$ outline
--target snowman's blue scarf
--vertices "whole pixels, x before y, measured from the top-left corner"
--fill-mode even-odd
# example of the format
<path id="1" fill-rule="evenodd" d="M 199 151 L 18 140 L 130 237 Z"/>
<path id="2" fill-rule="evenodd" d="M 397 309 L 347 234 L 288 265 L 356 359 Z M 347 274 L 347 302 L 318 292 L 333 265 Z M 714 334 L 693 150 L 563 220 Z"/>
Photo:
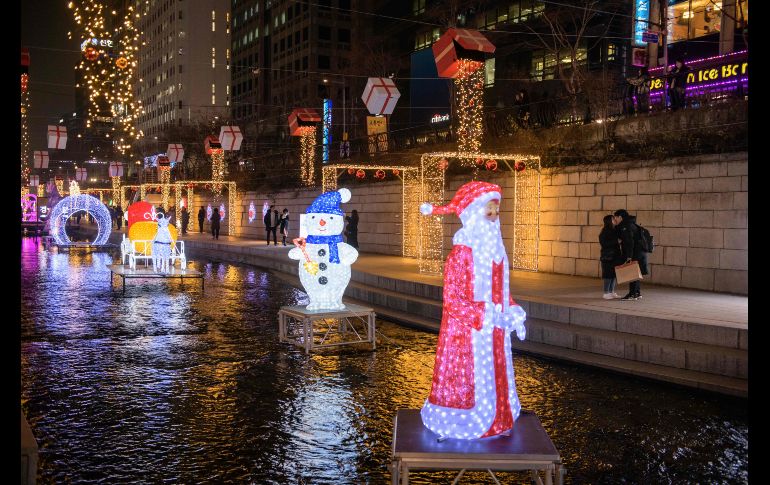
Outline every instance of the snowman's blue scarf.
<path id="1" fill-rule="evenodd" d="M 337 244 L 343 242 L 343 238 L 341 234 L 328 236 L 308 235 L 305 242 L 312 244 L 328 244 L 330 252 L 329 257 L 329 261 L 332 263 L 340 263 L 338 248 Z"/>

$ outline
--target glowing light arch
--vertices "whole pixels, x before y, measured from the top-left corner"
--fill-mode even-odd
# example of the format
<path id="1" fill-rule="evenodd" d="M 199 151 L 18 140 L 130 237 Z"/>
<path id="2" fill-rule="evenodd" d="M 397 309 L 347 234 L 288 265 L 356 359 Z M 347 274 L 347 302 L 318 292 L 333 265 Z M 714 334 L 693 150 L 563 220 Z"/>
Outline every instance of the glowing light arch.
<path id="1" fill-rule="evenodd" d="M 70 217 L 78 212 L 84 211 L 92 216 L 98 225 L 98 229 L 97 236 L 91 244 L 96 245 L 103 245 L 106 243 L 111 231 L 112 223 L 110 213 L 106 206 L 95 197 L 84 194 L 74 196 L 67 196 L 60 200 L 52 210 L 49 218 L 51 226 L 50 234 L 58 245 L 68 245 L 72 243 L 66 233 L 66 222 Z"/>

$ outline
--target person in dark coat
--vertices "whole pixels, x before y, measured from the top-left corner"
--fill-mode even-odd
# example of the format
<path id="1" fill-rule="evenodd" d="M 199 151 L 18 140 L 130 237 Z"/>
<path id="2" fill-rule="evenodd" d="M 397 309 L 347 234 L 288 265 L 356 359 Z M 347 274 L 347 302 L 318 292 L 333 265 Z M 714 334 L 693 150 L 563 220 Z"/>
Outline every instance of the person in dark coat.
<path id="1" fill-rule="evenodd" d="M 636 223 L 636 216 L 631 216 L 625 209 L 621 209 L 614 212 L 614 217 L 613 221 L 616 225 L 621 243 L 621 251 L 625 262 L 630 262 L 634 260 L 638 262 L 642 275 L 648 275 L 647 258 L 647 253 L 642 250 L 640 230 Z M 624 301 L 641 299 L 640 286 L 640 281 L 633 281 L 629 283 L 629 293 L 620 299 Z"/>
<path id="2" fill-rule="evenodd" d="M 220 229 L 220 225 L 221 217 L 219 213 L 219 209 L 214 207 L 210 223 L 211 223 L 211 227 L 213 239 L 218 239 Z"/>
<path id="3" fill-rule="evenodd" d="M 277 245 L 277 237 L 276 232 L 279 221 L 277 215 L 277 210 L 274 210 L 274 206 L 271 205 L 269 209 L 265 214 L 263 221 L 265 225 L 266 233 L 266 241 L 268 246 L 270 243 L 270 236 L 272 233 L 274 245 Z"/>
<path id="4" fill-rule="evenodd" d="M 182 207 L 181 212 L 181 230 L 182 234 L 187 234 L 187 228 L 189 224 L 189 212 L 188 212 L 186 207 Z"/>
<path id="5" fill-rule="evenodd" d="M 669 94 L 671 102 L 671 107 L 673 111 L 681 108 L 685 108 L 686 102 L 686 96 L 687 76 L 689 72 L 689 68 L 684 63 L 683 58 L 678 58 L 675 63 L 675 67 L 669 74 Z"/>
<path id="6" fill-rule="evenodd" d="M 203 233 L 203 225 L 206 214 L 204 207 L 201 207 L 197 215 L 198 218 L 199 230 L 200 233 Z"/>
<path id="7" fill-rule="evenodd" d="M 287 208 L 284 208 L 282 213 L 280 216 L 280 223 L 279 230 L 282 235 L 282 241 L 284 246 L 286 246 L 286 238 L 288 237 L 289 217 L 289 212 Z"/>
<path id="8" fill-rule="evenodd" d="M 616 283 L 615 266 L 622 264 L 624 261 L 620 247 L 618 233 L 613 220 L 614 216 L 610 214 L 603 217 L 603 227 L 599 235 L 599 240 L 601 249 L 600 258 L 603 282 L 603 298 L 608 299 L 621 298 L 615 291 Z"/>
<path id="9" fill-rule="evenodd" d="M 115 210 L 116 223 L 118 231 L 119 229 L 120 231 L 122 227 L 123 213 L 123 209 L 119 206 L 117 206 Z"/>
<path id="10" fill-rule="evenodd" d="M 353 210 L 351 216 L 346 216 L 345 219 L 347 222 L 347 227 L 345 232 L 347 237 L 347 243 L 357 249 L 359 248 L 357 237 L 359 217 L 357 210 Z"/>

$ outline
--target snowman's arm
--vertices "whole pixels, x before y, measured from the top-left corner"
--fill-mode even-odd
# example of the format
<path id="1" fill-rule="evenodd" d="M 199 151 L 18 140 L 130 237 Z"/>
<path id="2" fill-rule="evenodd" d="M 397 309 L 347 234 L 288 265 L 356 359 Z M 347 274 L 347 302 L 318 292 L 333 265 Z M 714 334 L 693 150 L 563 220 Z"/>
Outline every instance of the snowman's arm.
<path id="1" fill-rule="evenodd" d="M 354 263 L 357 259 L 359 254 L 355 248 L 350 245 L 346 243 L 339 243 L 338 245 L 340 253 L 340 262 L 343 264 L 350 265 Z"/>
<path id="2" fill-rule="evenodd" d="M 288 256 L 291 259 L 298 260 L 302 259 L 303 255 L 301 249 L 297 247 L 293 248 L 289 251 Z"/>

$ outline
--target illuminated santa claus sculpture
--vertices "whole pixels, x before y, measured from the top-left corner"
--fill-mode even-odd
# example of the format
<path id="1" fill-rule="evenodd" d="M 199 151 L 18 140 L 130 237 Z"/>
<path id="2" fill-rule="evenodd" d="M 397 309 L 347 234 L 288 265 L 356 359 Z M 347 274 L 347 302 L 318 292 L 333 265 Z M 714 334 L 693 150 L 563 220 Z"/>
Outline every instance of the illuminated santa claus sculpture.
<path id="1" fill-rule="evenodd" d="M 510 433 L 521 408 L 516 392 L 511 350 L 510 332 L 515 331 L 520 340 L 524 340 L 526 333 L 524 325 L 526 315 L 522 308 L 514 302 L 509 293 L 509 264 L 502 238 L 499 219 L 500 186 L 475 180 L 460 187 L 449 204 L 435 207 L 426 202 L 419 209 L 423 215 L 456 213 L 464 226 L 453 236 L 453 247 L 446 261 L 444 273 L 443 312 L 437 348 L 431 392 L 421 411 L 422 420 L 425 426 L 437 434 L 439 438 L 474 439 Z"/>

